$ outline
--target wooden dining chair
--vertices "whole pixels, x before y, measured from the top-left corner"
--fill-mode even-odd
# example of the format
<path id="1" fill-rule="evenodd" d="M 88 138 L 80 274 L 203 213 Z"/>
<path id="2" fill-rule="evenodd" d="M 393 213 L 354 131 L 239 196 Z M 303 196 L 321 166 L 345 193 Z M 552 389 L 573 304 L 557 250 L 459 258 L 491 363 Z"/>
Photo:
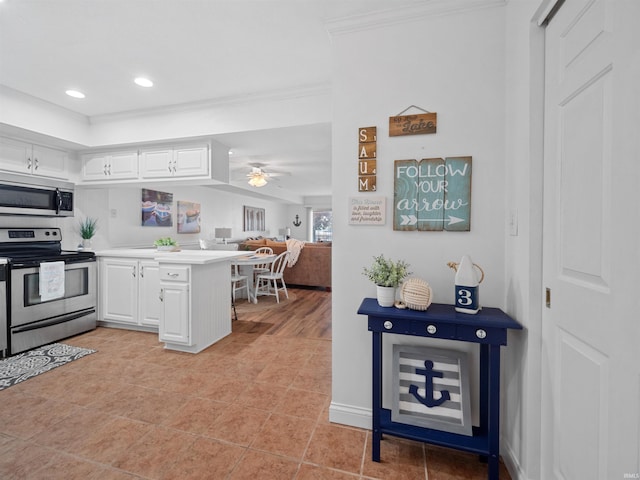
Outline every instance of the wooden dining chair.
<path id="1" fill-rule="evenodd" d="M 284 268 L 287 266 L 290 253 L 287 251 L 282 252 L 284 253 L 279 254 L 271 264 L 270 271 L 267 273 L 262 273 L 257 276 L 254 292 L 254 298 L 257 303 L 257 295 L 275 295 L 276 297 L 277 303 L 279 303 L 279 292 L 280 290 L 284 291 L 286 298 L 289 298 L 286 286 L 283 277 Z M 282 286 L 277 286 L 279 281 Z"/>

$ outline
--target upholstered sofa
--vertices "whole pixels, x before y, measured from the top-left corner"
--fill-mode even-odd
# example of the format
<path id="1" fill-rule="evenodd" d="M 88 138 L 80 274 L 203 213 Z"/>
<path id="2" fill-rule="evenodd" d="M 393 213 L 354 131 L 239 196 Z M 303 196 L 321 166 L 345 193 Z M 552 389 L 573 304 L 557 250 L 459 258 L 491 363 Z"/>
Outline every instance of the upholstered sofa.
<path id="1" fill-rule="evenodd" d="M 330 291 L 331 285 L 331 256 L 332 248 L 330 242 L 325 242 L 315 243 L 307 242 L 301 250 L 297 261 L 294 266 L 285 268 L 284 273 L 284 280 L 287 285 L 297 285 L 306 286 L 323 287 Z M 260 247 L 267 246 L 272 248 L 275 254 L 279 254 L 287 250 L 286 242 L 282 242 L 265 239 L 259 239 L 257 240 L 246 240 L 240 243 L 238 250 L 248 250 L 253 251 Z"/>

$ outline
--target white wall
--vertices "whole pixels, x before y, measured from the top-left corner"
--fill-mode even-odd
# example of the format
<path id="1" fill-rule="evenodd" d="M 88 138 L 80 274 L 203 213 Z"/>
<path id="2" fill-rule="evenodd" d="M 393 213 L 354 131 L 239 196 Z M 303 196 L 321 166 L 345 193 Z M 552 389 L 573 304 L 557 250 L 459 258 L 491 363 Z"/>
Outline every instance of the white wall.
<path id="1" fill-rule="evenodd" d="M 481 303 L 486 306 L 505 306 L 505 141 L 505 9 L 497 7 L 456 14 L 417 18 L 402 24 L 366 30 L 342 31 L 333 35 L 333 207 L 334 228 L 333 271 L 342 273 L 333 277 L 333 362 L 334 366 L 331 420 L 364 427 L 370 427 L 371 389 L 371 340 L 364 317 L 355 314 L 363 297 L 375 297 L 375 287 L 360 273 L 376 254 L 408 260 L 415 275 L 428 281 L 433 287 L 435 302 L 453 303 L 453 274 L 445 263 L 458 260 L 468 253 L 487 273 L 480 290 Z M 393 232 L 393 161 L 399 159 L 457 156 L 473 156 L 471 232 Z M 356 191 L 358 128 L 377 125 L 377 194 L 387 198 L 387 222 L 385 226 L 348 226 L 347 209 L 349 196 L 363 198 L 367 195 Z M 438 114 L 438 134 L 388 137 L 388 120 L 412 104 Z M 420 339 L 405 339 L 403 343 L 426 343 Z"/>
<path id="2" fill-rule="evenodd" d="M 539 2 L 509 2 L 506 9 L 507 16 L 505 37 L 507 70 L 506 95 L 507 106 L 506 145 L 506 209 L 517 214 L 517 233 L 508 231 L 505 244 L 505 311 L 525 326 L 523 331 L 509 334 L 509 347 L 503 350 L 502 387 L 502 427 L 501 450 L 514 478 L 540 478 L 540 359 L 542 291 L 542 119 L 544 71 L 544 31 L 531 22 Z"/>
<path id="3" fill-rule="evenodd" d="M 99 218 L 101 226 L 93 242 L 94 249 L 122 247 L 152 247 L 154 239 L 170 236 L 178 241 L 181 246 L 197 246 L 199 238 L 214 238 L 214 229 L 223 227 L 232 229 L 232 240 L 243 239 L 249 236 L 277 236 L 279 226 L 283 224 L 287 207 L 280 204 L 220 191 L 206 187 L 183 186 L 179 187 L 164 184 L 146 187 L 173 194 L 174 210 L 174 224 L 170 227 L 157 227 L 141 226 L 141 186 L 103 189 L 79 187 L 77 191 L 78 195 L 78 204 L 83 206 L 80 214 Z M 177 233 L 177 201 L 199 202 L 201 206 L 201 232 L 197 234 Z M 243 231 L 243 209 L 245 205 L 265 209 L 266 231 Z"/>

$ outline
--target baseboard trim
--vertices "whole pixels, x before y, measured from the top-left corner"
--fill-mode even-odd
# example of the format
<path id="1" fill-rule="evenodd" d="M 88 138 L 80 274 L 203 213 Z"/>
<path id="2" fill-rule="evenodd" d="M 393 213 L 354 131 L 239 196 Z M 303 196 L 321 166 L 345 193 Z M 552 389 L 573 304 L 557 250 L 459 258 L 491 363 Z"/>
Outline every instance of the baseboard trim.
<path id="1" fill-rule="evenodd" d="M 510 475 L 512 480 L 527 480 L 527 476 L 521 468 L 514 451 L 512 450 L 510 445 L 505 442 L 501 442 L 501 454 L 502 460 L 506 468 Z"/>
<path id="2" fill-rule="evenodd" d="M 369 408 L 356 407 L 349 405 L 332 402 L 329 409 L 329 420 L 332 422 L 365 429 L 370 430 L 372 427 L 372 410 Z"/>

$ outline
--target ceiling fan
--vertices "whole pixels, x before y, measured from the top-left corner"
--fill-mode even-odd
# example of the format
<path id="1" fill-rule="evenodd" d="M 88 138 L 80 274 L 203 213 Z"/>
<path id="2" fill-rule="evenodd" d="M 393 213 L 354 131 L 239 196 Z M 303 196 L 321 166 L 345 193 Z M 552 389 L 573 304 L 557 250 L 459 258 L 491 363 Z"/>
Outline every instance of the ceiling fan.
<path id="1" fill-rule="evenodd" d="M 282 172 L 266 172 L 263 168 L 263 164 L 251 164 L 251 171 L 245 175 L 247 176 L 249 185 L 256 187 L 261 187 L 266 185 L 272 178 L 278 176 L 287 175 L 290 173 Z"/>
<path id="2" fill-rule="evenodd" d="M 251 172 L 246 175 L 248 178 L 248 184 L 254 187 L 261 187 L 266 185 L 270 175 L 264 171 L 261 167 L 252 167 Z"/>

